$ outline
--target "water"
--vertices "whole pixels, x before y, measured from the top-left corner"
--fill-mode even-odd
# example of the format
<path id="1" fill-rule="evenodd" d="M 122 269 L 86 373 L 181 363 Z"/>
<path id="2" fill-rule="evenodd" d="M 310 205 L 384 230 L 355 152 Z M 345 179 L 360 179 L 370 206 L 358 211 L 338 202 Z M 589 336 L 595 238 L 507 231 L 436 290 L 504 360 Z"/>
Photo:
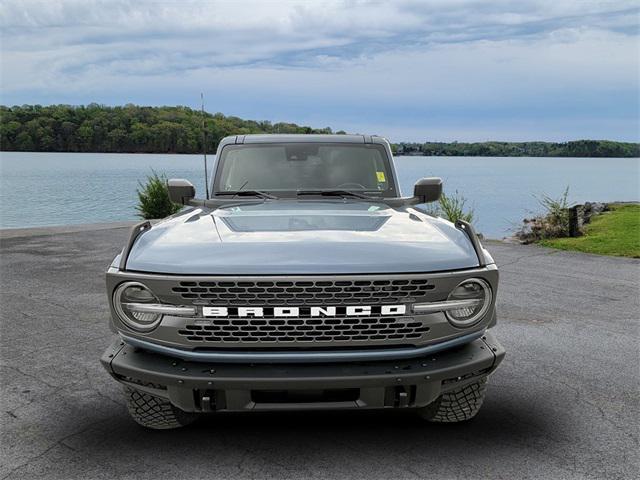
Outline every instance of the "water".
<path id="1" fill-rule="evenodd" d="M 144 181 L 152 169 L 171 177 L 189 179 L 196 187 L 198 194 L 204 196 L 202 155 L 117 154 L 32 153 L 1 152 L 0 157 L 0 228 L 11 228 L 105 222 L 137 219 L 136 210 L 138 181 Z M 423 176 L 438 176 L 443 179 L 446 193 L 458 191 L 468 199 L 468 205 L 475 210 L 477 229 L 488 237 L 497 238 L 504 236 L 531 211 L 539 210 L 534 194 L 560 195 L 566 186 L 570 186 L 570 200 L 574 202 L 595 201 L 640 200 L 640 160 L 610 158 L 448 157 L 396 157 L 396 163 L 400 184 L 405 195 L 410 195 L 414 181 Z"/>

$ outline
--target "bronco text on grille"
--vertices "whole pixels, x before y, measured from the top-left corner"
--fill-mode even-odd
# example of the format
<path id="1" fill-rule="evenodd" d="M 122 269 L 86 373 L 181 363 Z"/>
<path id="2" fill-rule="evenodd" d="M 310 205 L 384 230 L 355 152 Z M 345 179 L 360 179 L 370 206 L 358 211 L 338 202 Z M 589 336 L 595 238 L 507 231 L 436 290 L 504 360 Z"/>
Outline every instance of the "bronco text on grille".
<path id="1" fill-rule="evenodd" d="M 376 307 L 367 306 L 345 307 L 311 307 L 307 308 L 289 307 L 266 309 L 255 307 L 228 309 L 224 307 L 204 307 L 204 311 L 211 309 L 214 317 L 224 317 L 229 311 L 234 318 L 214 318 L 209 325 L 188 324 L 178 333 L 193 341 L 224 342 L 288 342 L 359 341 L 384 340 L 399 341 L 405 339 L 420 339 L 430 328 L 410 317 L 388 317 L 394 314 L 405 314 L 406 305 L 385 305 Z"/>

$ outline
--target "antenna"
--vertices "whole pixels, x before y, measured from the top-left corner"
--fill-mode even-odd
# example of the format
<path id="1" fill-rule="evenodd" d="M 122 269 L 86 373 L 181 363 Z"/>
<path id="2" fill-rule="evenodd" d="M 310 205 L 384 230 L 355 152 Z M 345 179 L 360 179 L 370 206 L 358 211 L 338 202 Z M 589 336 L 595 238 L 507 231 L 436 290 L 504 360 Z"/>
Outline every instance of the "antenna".
<path id="1" fill-rule="evenodd" d="M 204 101 L 204 97 L 201 91 L 201 106 L 202 128 L 203 155 L 204 157 L 204 167 L 205 183 L 206 199 L 209 200 L 208 177 L 207 165 L 206 146 L 206 126 L 205 122 Z"/>

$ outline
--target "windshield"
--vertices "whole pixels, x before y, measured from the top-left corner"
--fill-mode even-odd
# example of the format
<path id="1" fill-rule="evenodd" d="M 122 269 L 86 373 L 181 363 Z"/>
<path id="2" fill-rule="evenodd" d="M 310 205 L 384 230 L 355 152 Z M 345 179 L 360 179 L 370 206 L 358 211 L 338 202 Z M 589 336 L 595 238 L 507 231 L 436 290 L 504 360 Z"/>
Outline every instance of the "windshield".
<path id="1" fill-rule="evenodd" d="M 286 192 L 340 190 L 360 192 L 388 197 L 396 197 L 394 183 L 388 157 L 383 145 L 361 144 L 280 143 L 282 144 L 256 144 L 232 145 L 224 148 L 219 159 L 214 187 L 214 192 L 218 193 L 244 191 L 279 192 L 279 196 Z"/>

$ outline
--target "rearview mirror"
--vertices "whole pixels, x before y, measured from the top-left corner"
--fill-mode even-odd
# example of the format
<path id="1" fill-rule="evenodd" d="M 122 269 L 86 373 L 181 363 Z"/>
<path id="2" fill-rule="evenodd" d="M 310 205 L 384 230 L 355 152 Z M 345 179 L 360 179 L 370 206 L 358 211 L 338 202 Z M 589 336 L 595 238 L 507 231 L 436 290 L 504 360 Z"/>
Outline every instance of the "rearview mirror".
<path id="1" fill-rule="evenodd" d="M 189 200 L 193 199 L 196 193 L 195 188 L 192 183 L 187 180 L 183 179 L 169 179 L 168 182 L 168 189 L 170 198 L 172 202 L 182 204 L 187 204 Z"/>
<path id="2" fill-rule="evenodd" d="M 437 201 L 440 197 L 442 193 L 442 180 L 437 177 L 430 177 L 428 178 L 423 178 L 417 181 L 414 186 L 414 197 L 418 198 L 420 203 L 425 203 Z"/>

